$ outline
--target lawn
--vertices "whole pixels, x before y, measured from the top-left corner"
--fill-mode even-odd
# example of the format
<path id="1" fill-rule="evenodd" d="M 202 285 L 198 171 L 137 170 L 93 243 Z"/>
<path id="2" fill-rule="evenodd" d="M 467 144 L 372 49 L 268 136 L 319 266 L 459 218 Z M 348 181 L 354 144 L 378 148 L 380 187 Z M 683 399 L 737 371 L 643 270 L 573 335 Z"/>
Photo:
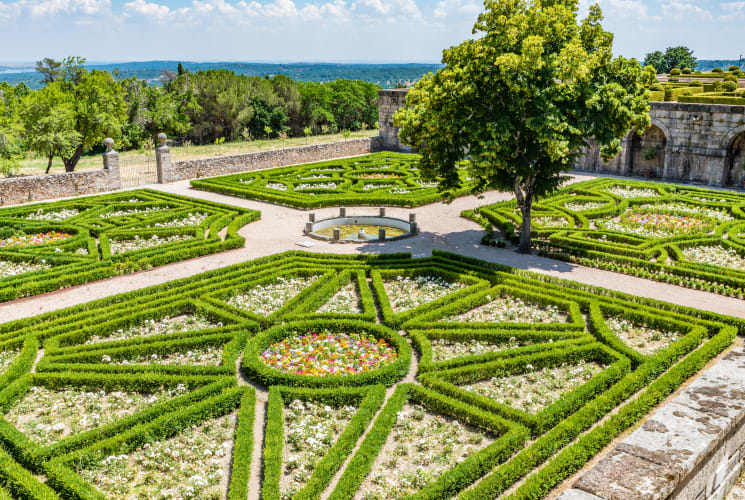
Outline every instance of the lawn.
<path id="1" fill-rule="evenodd" d="M 364 131 L 352 132 L 347 139 L 341 134 L 318 135 L 300 138 L 272 139 L 259 139 L 251 141 L 241 141 L 202 145 L 174 146 L 170 148 L 172 161 L 196 159 L 217 156 L 238 154 L 315 144 L 325 143 L 365 137 L 373 137 L 378 135 L 378 129 Z M 39 157 L 22 160 L 19 175 L 35 175 L 44 173 L 47 166 L 47 159 Z M 76 170 L 99 169 L 103 167 L 101 154 L 88 154 L 81 158 Z M 149 158 L 154 159 L 155 154 L 154 149 L 148 150 L 137 150 L 120 152 L 120 161 L 125 161 Z M 65 172 L 62 161 L 55 157 L 51 173 Z"/>
<path id="2" fill-rule="evenodd" d="M 0 441 L 0 495 L 16 498 L 161 498 L 246 499 L 251 474 L 261 474 L 261 499 L 318 498 L 324 493 L 333 499 L 445 498 L 478 499 L 499 497 L 514 487 L 509 498 L 540 498 L 581 468 L 599 450 L 633 425 L 745 331 L 745 322 L 679 306 L 626 296 L 436 251 L 431 258 L 413 259 L 408 255 L 340 256 L 292 251 L 43 315 L 0 325 Z M 259 470 L 253 460 L 255 419 L 264 437 Z M 238 385 L 237 371 L 253 383 Z M 258 395 L 269 403 L 256 406 Z"/>
<path id="3" fill-rule="evenodd" d="M 542 255 L 609 270 L 741 298 L 745 295 L 745 194 L 726 191 L 640 181 L 609 179 L 597 179 L 572 185 L 541 199 L 534 205 L 532 219 L 535 242 Z M 488 227 L 496 225 L 508 239 L 521 226 L 521 218 L 515 201 L 507 201 L 464 212 L 464 216 L 478 221 Z"/>

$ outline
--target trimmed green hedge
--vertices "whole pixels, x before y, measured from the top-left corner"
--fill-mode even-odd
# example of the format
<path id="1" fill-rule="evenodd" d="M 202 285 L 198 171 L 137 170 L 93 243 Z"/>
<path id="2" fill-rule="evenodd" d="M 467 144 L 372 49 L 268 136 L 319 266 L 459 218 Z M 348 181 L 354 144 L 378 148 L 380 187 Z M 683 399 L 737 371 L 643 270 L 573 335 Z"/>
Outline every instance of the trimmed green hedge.
<path id="1" fill-rule="evenodd" d="M 294 400 L 315 401 L 330 408 L 351 405 L 358 409 L 339 436 L 316 461 L 296 499 L 352 498 L 375 466 L 402 409 L 408 402 L 491 435 L 493 442 L 430 475 L 412 498 L 494 498 L 515 487 L 514 498 L 540 498 L 580 468 L 602 448 L 637 421 L 745 331 L 745 321 L 531 273 L 439 251 L 428 258 L 414 259 L 407 255 L 323 255 L 297 251 L 274 255 L 180 280 L 9 323 L 0 324 L 0 350 L 18 353 L 0 378 L 0 408 L 3 416 L 39 386 L 52 390 L 122 391 L 149 394 L 162 388 L 184 387 L 185 392 L 97 428 L 70 435 L 44 447 L 0 416 L 0 497 L 101 499 L 105 497 L 79 474 L 113 455 L 127 454 L 212 419 L 230 414 L 237 416 L 227 498 L 246 499 L 254 455 L 263 459 L 262 498 L 281 498 L 280 483 L 286 470 L 284 406 Z M 397 360 L 362 375 L 319 377 L 294 376 L 267 367 L 260 357 L 267 345 L 290 335 L 324 329 L 339 332 L 364 332 L 386 341 L 398 351 Z M 524 375 L 566 364 L 599 363 L 603 370 L 558 396 L 534 415 L 465 390 L 464 385 L 494 378 Z M 538 307 L 552 306 L 562 311 L 569 320 L 558 323 L 476 323 L 441 321 L 445 317 L 477 307 L 500 295 L 515 296 Z M 303 276 L 320 277 L 269 316 L 234 309 L 225 302 L 236 293 L 246 293 L 255 286 Z M 394 312 L 383 281 L 426 276 L 467 285 L 410 311 Z M 611 332 L 606 319 L 613 316 L 679 334 L 676 340 L 648 355 L 634 350 Z M 111 333 L 184 315 L 201 315 L 215 327 L 167 333 L 143 330 L 140 336 L 106 341 Z M 221 359 L 213 365 L 112 364 L 119 361 L 195 351 L 207 347 L 221 349 Z M 336 292 L 351 283 L 355 283 L 361 314 L 316 313 Z M 437 342 L 495 347 L 445 359 L 433 359 Z M 266 420 L 263 450 L 253 450 L 257 419 Z M 637 244 L 639 239 L 618 237 L 611 246 Z M 597 213 L 612 213 L 613 200 L 605 200 Z M 509 221 L 508 212 L 494 215 Z M 586 191 L 578 199 L 594 199 Z"/>
<path id="2" fill-rule="evenodd" d="M 244 238 L 236 234 L 239 228 L 259 218 L 259 212 L 152 190 L 135 190 L 118 193 L 55 202 L 0 208 L 0 222 L 3 228 L 0 238 L 0 261 L 42 266 L 42 269 L 0 277 L 0 302 L 40 294 L 75 285 L 150 268 L 243 246 Z M 163 243 L 147 248 L 136 249 L 112 254 L 110 241 L 150 239 L 154 237 L 162 240 L 171 237 L 183 237 L 189 239 Z M 51 233 L 70 234 L 70 238 L 45 244 L 13 245 L 10 238 L 18 236 Z M 226 236 L 223 240 L 218 233 L 227 228 Z"/>
<path id="3" fill-rule="evenodd" d="M 736 193 L 629 180 L 599 179 L 572 185 L 538 201 L 534 210 L 542 215 L 571 217 L 571 225 L 560 227 L 534 227 L 532 231 L 535 243 L 541 255 L 603 269 L 688 287 L 741 298 L 745 297 L 745 270 L 708 263 L 686 260 L 682 250 L 694 247 L 719 247 L 745 260 L 745 241 L 742 236 L 745 232 L 745 196 Z M 661 234 L 638 232 L 636 226 L 627 222 L 630 217 L 642 217 L 651 213 L 687 224 L 686 219 L 698 219 L 704 229 L 690 232 L 674 232 Z M 486 221 L 503 230 L 518 222 L 514 200 L 481 207 L 476 211 L 463 212 L 462 216 L 481 222 Z M 630 199 L 614 195 L 611 191 L 619 188 L 632 189 L 647 196 Z M 620 217 L 622 230 L 597 228 L 608 221 Z M 651 222 L 639 229 L 655 231 L 658 224 Z M 586 206 L 590 209 L 572 210 L 575 206 Z M 662 206 L 671 204 L 684 209 Z M 706 214 L 721 214 L 716 217 Z"/>
<path id="4" fill-rule="evenodd" d="M 345 205 L 373 205 L 415 207 L 468 194 L 472 183 L 468 179 L 464 168 L 461 172 L 462 187 L 453 191 L 439 191 L 437 185 L 423 179 L 418 168 L 419 155 L 385 152 L 359 157 L 264 170 L 257 172 L 244 173 L 190 181 L 194 188 L 235 196 L 305 209 Z"/>

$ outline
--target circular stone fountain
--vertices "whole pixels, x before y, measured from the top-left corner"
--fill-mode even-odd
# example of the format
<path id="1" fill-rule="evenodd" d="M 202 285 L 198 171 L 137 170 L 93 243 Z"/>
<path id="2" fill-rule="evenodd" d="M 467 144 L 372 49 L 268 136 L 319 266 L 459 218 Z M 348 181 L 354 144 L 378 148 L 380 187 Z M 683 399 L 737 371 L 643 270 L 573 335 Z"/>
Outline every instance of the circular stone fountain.
<path id="1" fill-rule="evenodd" d="M 348 216 L 342 208 L 339 216 L 316 221 L 313 213 L 310 217 L 310 222 L 306 223 L 305 234 L 315 239 L 345 243 L 351 243 L 389 241 L 414 236 L 419 231 L 414 214 L 410 215 L 409 221 L 391 217 L 386 217 L 384 209 L 380 209 L 381 214 L 377 216 Z"/>

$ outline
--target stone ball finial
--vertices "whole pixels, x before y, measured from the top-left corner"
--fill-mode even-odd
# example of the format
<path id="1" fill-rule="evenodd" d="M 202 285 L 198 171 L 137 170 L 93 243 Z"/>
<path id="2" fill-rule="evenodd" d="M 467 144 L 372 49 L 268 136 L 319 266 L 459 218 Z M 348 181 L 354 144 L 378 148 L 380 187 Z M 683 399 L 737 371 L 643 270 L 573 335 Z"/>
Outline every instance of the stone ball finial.
<path id="1" fill-rule="evenodd" d="M 112 138 L 106 138 L 104 141 L 104 145 L 105 145 L 107 149 L 107 153 L 112 151 L 114 146 L 115 142 Z"/>
<path id="2" fill-rule="evenodd" d="M 167 135 L 166 134 L 161 132 L 157 135 L 157 139 L 159 142 L 161 147 L 166 145 L 167 137 Z"/>

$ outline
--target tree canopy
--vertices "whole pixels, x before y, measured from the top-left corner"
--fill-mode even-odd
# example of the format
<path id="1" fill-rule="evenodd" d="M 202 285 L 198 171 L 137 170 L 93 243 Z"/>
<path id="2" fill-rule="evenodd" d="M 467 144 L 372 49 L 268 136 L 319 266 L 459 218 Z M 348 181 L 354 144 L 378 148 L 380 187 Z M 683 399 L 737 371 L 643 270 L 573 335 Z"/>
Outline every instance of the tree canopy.
<path id="1" fill-rule="evenodd" d="M 425 77 L 408 92 L 405 107 L 394 116 L 402 141 L 420 150 L 422 172 L 430 178 L 438 178 L 443 189 L 459 185 L 458 163 L 468 158 L 469 175 L 476 183 L 475 193 L 491 189 L 514 192 L 523 216 L 519 252 L 530 252 L 531 213 L 533 198 L 554 190 L 563 180 L 561 172 L 568 169 L 592 137 L 600 146 L 604 157 L 611 158 L 620 151 L 620 139 L 633 127 L 643 131 L 649 124 L 649 106 L 643 85 L 644 71 L 637 61 L 612 55 L 612 36 L 601 27 L 602 13 L 597 5 L 591 7 L 587 18 L 577 22 L 578 0 L 487 0 L 485 13 L 480 14 L 473 30 L 476 37 L 443 51 L 444 68 Z"/>
<path id="2" fill-rule="evenodd" d="M 697 60 L 692 50 L 684 46 L 678 46 L 676 47 L 668 47 L 664 53 L 660 51 L 655 51 L 647 54 L 643 64 L 645 66 L 650 65 L 654 67 L 658 73 L 668 73 L 675 68 L 681 69 L 686 68 L 693 70 L 697 67 Z"/>

